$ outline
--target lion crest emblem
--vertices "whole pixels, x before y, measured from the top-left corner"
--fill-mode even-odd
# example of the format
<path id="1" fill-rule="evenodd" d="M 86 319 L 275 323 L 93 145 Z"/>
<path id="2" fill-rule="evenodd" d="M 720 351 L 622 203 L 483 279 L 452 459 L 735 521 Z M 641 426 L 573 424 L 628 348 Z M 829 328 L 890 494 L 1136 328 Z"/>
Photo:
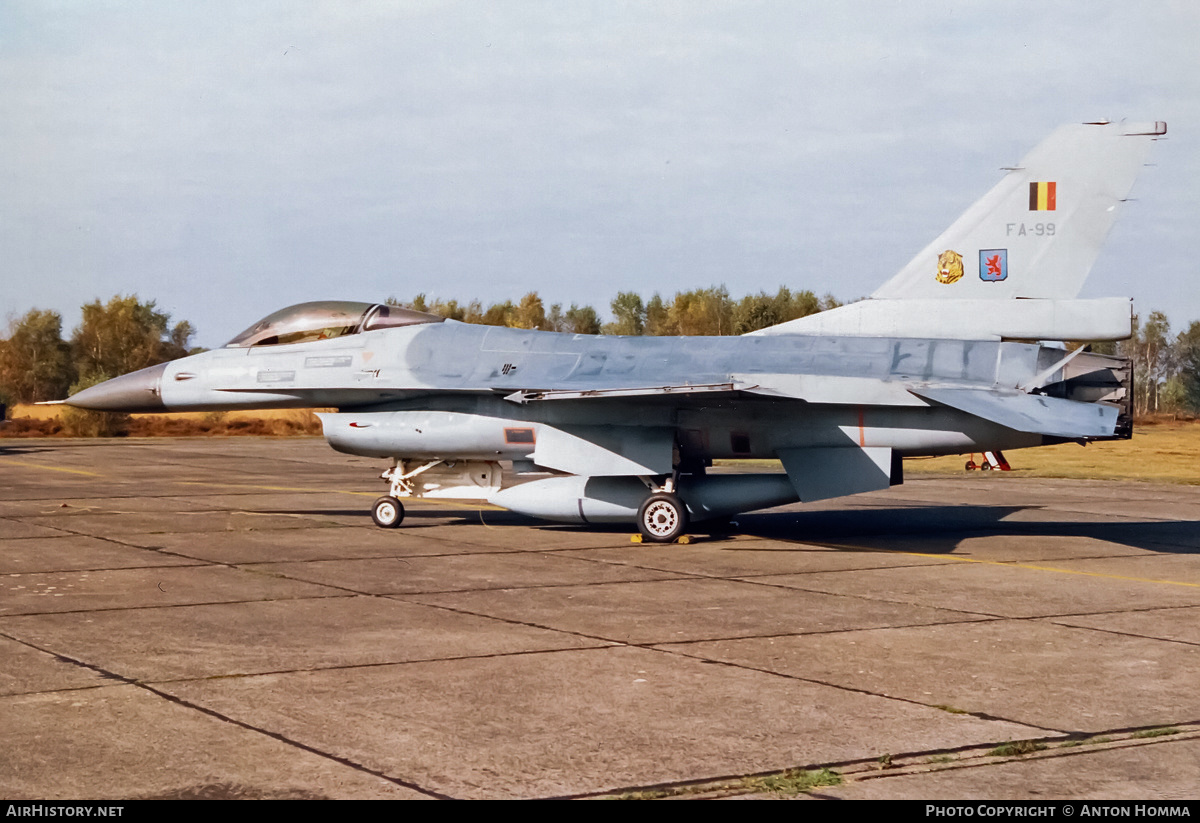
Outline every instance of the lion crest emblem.
<path id="1" fill-rule="evenodd" d="M 953 284 L 962 278 L 964 273 L 963 260 L 962 256 L 953 250 L 946 250 L 939 257 L 936 278 L 939 283 L 946 284 Z"/>

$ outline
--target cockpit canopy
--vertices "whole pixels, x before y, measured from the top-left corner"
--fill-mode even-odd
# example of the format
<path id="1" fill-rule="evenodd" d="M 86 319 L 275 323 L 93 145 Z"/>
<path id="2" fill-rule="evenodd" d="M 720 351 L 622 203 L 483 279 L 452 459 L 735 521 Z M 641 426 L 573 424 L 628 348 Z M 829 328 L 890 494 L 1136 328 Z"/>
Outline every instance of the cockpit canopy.
<path id="1" fill-rule="evenodd" d="M 396 306 L 347 301 L 318 301 L 294 305 L 270 314 L 230 340 L 225 347 L 250 347 L 299 343 L 335 338 L 380 329 L 420 324 L 442 322 L 442 317 Z"/>

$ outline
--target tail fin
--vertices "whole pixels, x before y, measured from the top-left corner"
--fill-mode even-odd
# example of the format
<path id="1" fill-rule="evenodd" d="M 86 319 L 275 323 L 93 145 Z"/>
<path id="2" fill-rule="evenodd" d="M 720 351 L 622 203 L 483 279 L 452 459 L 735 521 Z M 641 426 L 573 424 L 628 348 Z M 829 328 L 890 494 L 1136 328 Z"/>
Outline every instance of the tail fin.
<path id="1" fill-rule="evenodd" d="M 1118 206 L 1127 195 L 1143 165 L 1151 143 L 1166 132 L 1165 122 L 1135 124 L 1121 122 L 1069 125 L 1056 130 L 904 268 L 870 296 L 883 299 L 967 299 L 1022 298 L 1073 299 L 1078 294 L 1111 227 Z"/>

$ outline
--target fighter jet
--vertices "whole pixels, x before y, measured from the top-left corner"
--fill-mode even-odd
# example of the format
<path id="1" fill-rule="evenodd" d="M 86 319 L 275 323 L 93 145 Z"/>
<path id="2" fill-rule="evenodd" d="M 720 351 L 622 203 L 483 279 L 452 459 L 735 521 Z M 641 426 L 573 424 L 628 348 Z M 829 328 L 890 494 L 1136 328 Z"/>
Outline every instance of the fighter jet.
<path id="1" fill-rule="evenodd" d="M 1129 359 L 1066 348 L 1058 341 L 1123 339 L 1131 336 L 1131 301 L 1125 298 L 1077 299 L 1094 259 L 1164 123 L 1104 122 L 1060 127 L 869 299 L 739 337 L 642 337 L 578 335 L 465 324 L 391 305 L 353 302 L 308 302 L 269 314 L 220 348 L 135 372 L 79 392 L 65 402 L 86 409 L 134 412 L 322 407 L 337 411 L 319 414 L 327 440 L 336 451 L 391 461 L 382 476 L 389 489 L 371 508 L 375 523 L 388 529 L 403 523 L 405 498 L 479 499 L 533 517 L 577 523 L 634 523 L 647 541 L 676 541 L 695 523 L 757 509 L 886 489 L 903 481 L 903 459 L 1131 437 L 1131 370 Z M 708 472 L 714 461 L 728 458 L 778 459 L 784 471 L 742 474 Z"/>

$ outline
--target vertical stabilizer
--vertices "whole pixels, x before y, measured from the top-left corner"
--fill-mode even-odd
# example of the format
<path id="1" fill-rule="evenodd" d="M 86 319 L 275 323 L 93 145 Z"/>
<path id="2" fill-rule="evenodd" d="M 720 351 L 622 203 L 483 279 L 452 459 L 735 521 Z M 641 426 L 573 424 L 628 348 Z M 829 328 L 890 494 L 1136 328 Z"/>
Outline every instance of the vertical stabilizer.
<path id="1" fill-rule="evenodd" d="M 893 299 L 957 299 L 1032 298 L 1069 299 L 1077 296 L 1111 227 L 1119 204 L 1125 199 L 1145 161 L 1151 142 L 1167 132 L 1164 122 L 1067 125 L 1056 130 L 944 232 L 871 297 Z"/>

